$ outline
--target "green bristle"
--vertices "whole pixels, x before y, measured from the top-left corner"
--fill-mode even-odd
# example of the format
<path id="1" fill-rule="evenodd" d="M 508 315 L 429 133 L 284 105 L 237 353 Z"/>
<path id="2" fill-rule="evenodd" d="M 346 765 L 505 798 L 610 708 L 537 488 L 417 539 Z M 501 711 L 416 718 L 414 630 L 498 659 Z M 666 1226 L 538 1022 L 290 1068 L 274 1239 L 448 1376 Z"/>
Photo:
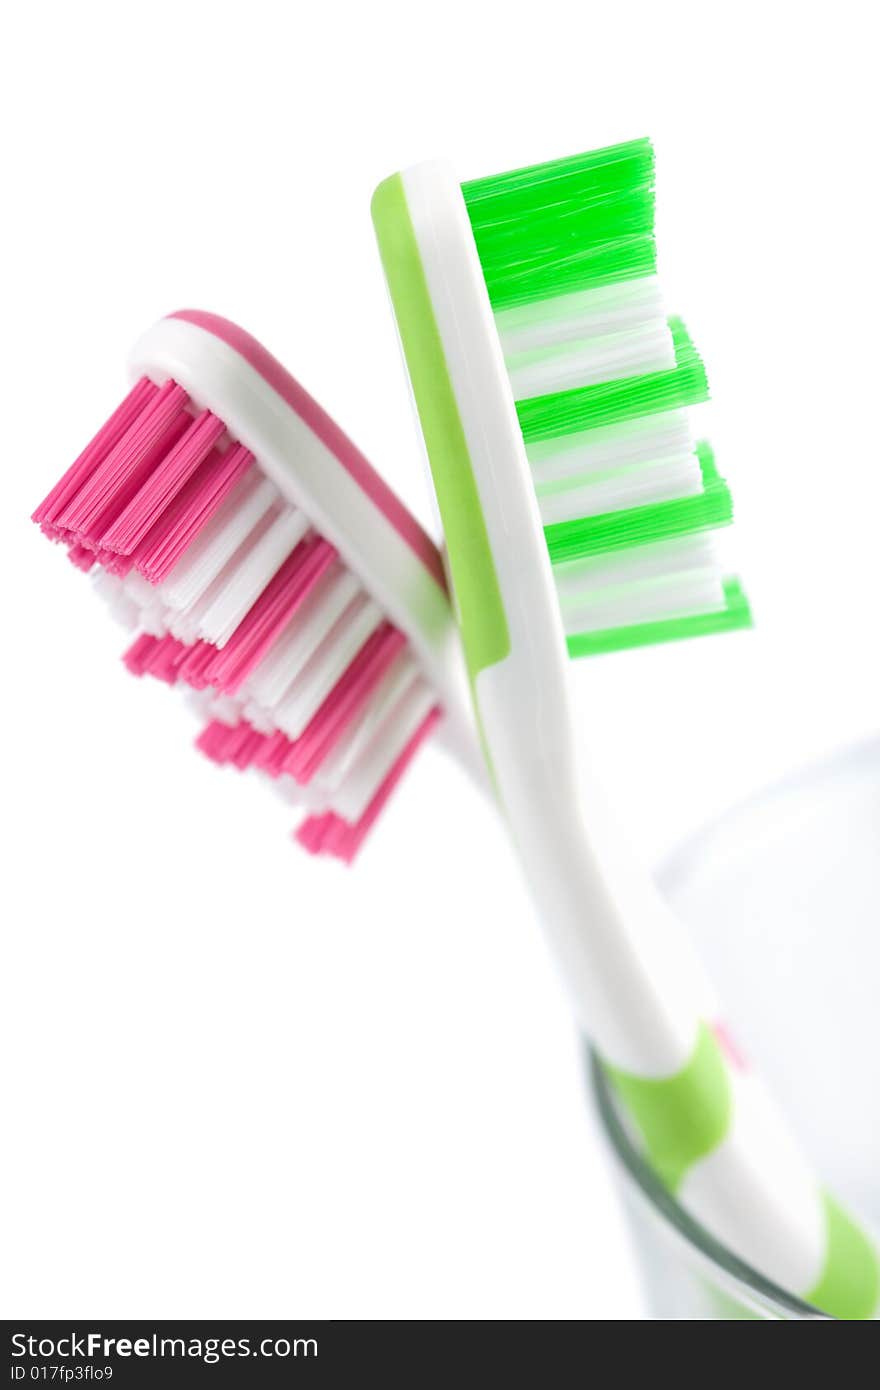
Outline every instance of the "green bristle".
<path id="1" fill-rule="evenodd" d="M 462 188 L 492 306 L 497 310 L 655 272 L 653 175 L 654 159 L 650 141 L 642 139 L 465 183 Z"/>
<path id="2" fill-rule="evenodd" d="M 576 657 L 615 652 L 628 648 L 747 628 L 752 625 L 752 617 L 748 601 L 738 580 L 730 578 L 723 582 L 725 607 L 717 611 L 573 635 L 566 638 L 569 656 Z"/>
<path id="3" fill-rule="evenodd" d="M 701 440 L 696 447 L 703 483 L 702 491 L 693 495 L 548 525 L 544 531 L 552 563 L 557 564 L 592 555 L 678 537 L 726 525 L 732 520 L 732 500 L 728 486 L 717 470 L 713 452 L 707 442 Z"/>
<path id="4" fill-rule="evenodd" d="M 557 437 L 653 414 L 666 410 L 698 404 L 708 398 L 708 386 L 704 366 L 680 318 L 669 318 L 669 325 L 673 339 L 676 367 L 666 370 L 584 386 L 518 401 L 515 406 L 526 444 L 540 440 Z"/>

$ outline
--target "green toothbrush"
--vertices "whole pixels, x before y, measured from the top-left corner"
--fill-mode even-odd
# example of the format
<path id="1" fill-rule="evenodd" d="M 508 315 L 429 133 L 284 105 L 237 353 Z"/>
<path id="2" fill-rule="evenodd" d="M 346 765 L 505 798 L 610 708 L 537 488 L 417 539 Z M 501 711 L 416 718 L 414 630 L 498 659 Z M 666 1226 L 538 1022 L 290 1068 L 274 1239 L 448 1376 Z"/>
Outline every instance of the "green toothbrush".
<path id="1" fill-rule="evenodd" d="M 707 444 L 692 443 L 686 409 L 707 398 L 706 373 L 682 322 L 664 314 L 655 272 L 652 149 L 641 140 L 461 185 L 443 162 L 417 166 L 382 183 L 373 198 L 373 217 L 439 500 L 459 621 L 487 763 L 536 902 L 570 988 L 579 1022 L 599 1051 L 656 1170 L 690 1212 L 730 1248 L 776 1282 L 838 1317 L 870 1318 L 878 1301 L 878 1261 L 872 1242 L 821 1188 L 756 1079 L 734 1067 L 710 1022 L 717 1016 L 710 991 L 650 877 L 637 862 L 588 770 L 576 764 L 564 658 L 746 626 L 750 610 L 738 582 L 720 573 L 708 531 L 730 520 L 730 497 Z"/>

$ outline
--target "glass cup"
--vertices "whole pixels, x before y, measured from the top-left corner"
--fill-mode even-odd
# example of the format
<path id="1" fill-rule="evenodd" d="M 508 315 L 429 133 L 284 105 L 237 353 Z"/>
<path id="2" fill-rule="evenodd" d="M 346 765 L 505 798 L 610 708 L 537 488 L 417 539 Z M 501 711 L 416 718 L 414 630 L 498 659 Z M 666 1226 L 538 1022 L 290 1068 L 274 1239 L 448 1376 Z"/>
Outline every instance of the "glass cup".
<path id="1" fill-rule="evenodd" d="M 750 1062 L 769 1084 L 826 1185 L 876 1229 L 880 1223 L 880 740 L 860 745 L 784 780 L 720 817 L 685 845 L 658 876 L 668 899 L 693 936 L 723 1000 L 725 1022 Z M 826 1315 L 772 1284 L 725 1249 L 683 1211 L 645 1164 L 620 1123 L 601 1068 L 589 1058 L 590 1083 L 633 1234 L 650 1317 L 662 1319 L 827 1319 Z"/>

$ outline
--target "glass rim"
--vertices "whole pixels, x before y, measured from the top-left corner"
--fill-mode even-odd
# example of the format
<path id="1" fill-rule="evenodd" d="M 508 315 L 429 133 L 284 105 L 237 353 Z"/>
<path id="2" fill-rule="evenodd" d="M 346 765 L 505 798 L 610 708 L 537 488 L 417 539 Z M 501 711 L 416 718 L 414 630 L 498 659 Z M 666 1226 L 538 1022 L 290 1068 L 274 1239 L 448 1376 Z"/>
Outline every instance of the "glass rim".
<path id="1" fill-rule="evenodd" d="M 720 1272 L 727 1290 L 752 1303 L 757 1298 L 765 1309 L 769 1307 L 783 1320 L 835 1320 L 830 1315 L 783 1289 L 737 1256 L 690 1215 L 662 1183 L 630 1138 L 620 1117 L 603 1064 L 593 1049 L 587 1047 L 587 1075 L 601 1125 L 624 1180 L 662 1221 L 667 1230 L 680 1240 L 715 1272 Z"/>

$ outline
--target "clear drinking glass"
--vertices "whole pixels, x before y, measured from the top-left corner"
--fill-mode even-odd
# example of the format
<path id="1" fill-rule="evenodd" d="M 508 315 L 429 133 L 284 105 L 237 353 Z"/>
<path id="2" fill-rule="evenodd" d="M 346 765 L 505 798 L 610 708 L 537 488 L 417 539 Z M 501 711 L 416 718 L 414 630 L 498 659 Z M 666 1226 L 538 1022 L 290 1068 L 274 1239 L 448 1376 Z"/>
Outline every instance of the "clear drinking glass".
<path id="1" fill-rule="evenodd" d="M 880 741 L 870 741 L 795 775 L 731 810 L 688 842 L 660 874 L 661 887 L 691 932 L 718 987 L 732 1035 L 770 1086 L 827 1185 L 870 1223 L 880 1227 Z M 700 1228 L 654 1178 L 620 1125 L 600 1067 L 590 1058 L 590 1082 L 633 1234 L 650 1316 L 663 1319 L 827 1319 L 825 1315 L 762 1278 Z"/>

